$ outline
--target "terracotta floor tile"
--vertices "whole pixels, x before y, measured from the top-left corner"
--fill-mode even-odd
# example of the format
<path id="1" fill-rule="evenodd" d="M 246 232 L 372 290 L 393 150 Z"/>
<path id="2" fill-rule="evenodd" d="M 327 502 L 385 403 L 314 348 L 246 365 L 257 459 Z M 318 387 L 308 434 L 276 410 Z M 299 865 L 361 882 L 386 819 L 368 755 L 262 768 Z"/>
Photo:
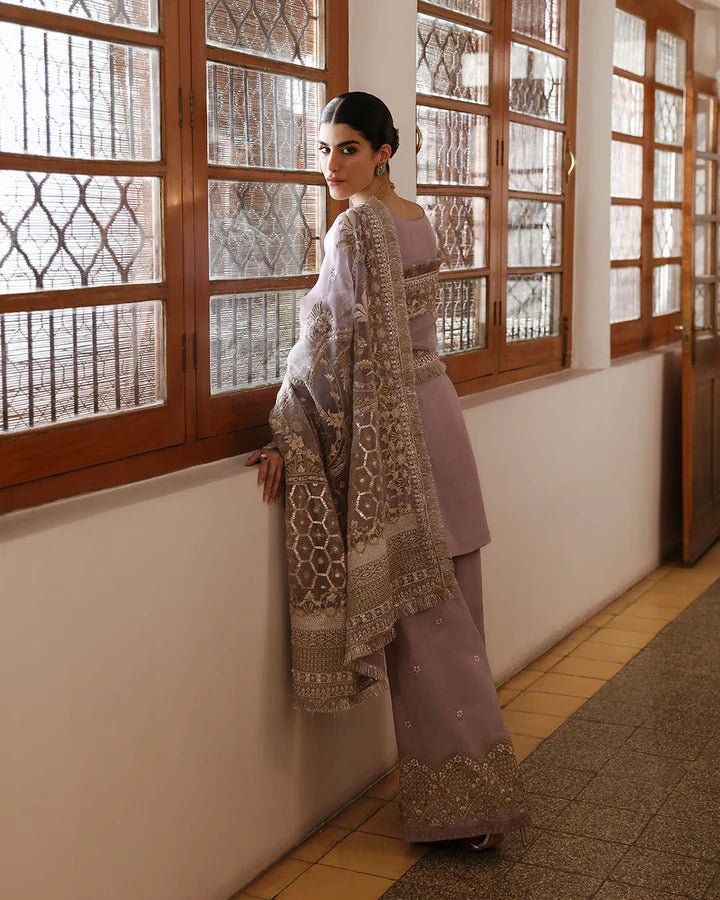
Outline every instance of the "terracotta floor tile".
<path id="1" fill-rule="evenodd" d="M 504 687 L 497 690 L 498 699 L 501 705 L 504 706 L 509 702 L 518 696 L 521 692 L 520 690 L 504 688 Z"/>
<path id="2" fill-rule="evenodd" d="M 623 646 L 637 648 L 641 648 L 647 645 L 653 638 L 652 634 L 625 631 L 613 628 L 606 627 L 598 630 L 593 637 L 593 642 L 606 643 L 617 646 Z"/>
<path id="3" fill-rule="evenodd" d="M 395 768 L 384 778 L 372 787 L 368 789 L 365 796 L 386 800 L 390 800 L 397 796 L 400 790 L 399 769 Z"/>
<path id="4" fill-rule="evenodd" d="M 362 796 L 349 806 L 338 814 L 330 823 L 334 826 L 350 829 L 356 828 L 382 807 L 385 801 L 369 796 Z"/>
<path id="5" fill-rule="evenodd" d="M 645 618 L 632 616 L 627 611 L 615 617 L 610 627 L 626 631 L 634 631 L 640 633 L 645 633 L 655 635 L 664 627 L 664 623 Z"/>
<path id="6" fill-rule="evenodd" d="M 570 658 L 579 658 L 599 660 L 604 660 L 625 663 L 631 659 L 639 652 L 639 648 L 620 646 L 593 641 L 586 641 L 570 654 Z"/>
<path id="7" fill-rule="evenodd" d="M 539 657 L 530 664 L 530 667 L 535 671 L 546 672 L 567 654 L 549 651 Z"/>
<path id="8" fill-rule="evenodd" d="M 518 763 L 520 763 L 530 755 L 541 743 L 543 739 L 524 735 L 519 735 L 511 733 L 510 735 L 515 751 Z"/>
<path id="9" fill-rule="evenodd" d="M 594 678 L 552 673 L 545 673 L 535 684 L 533 688 L 537 691 L 589 698 L 605 684 L 605 680 Z"/>
<path id="10" fill-rule="evenodd" d="M 623 668 L 624 663 L 615 662 L 604 660 L 597 660 L 570 656 L 565 659 L 556 665 L 551 671 L 564 674 L 604 679 L 610 679 Z"/>
<path id="11" fill-rule="evenodd" d="M 322 864 L 397 880 L 418 860 L 427 852 L 428 846 L 417 844 L 410 844 L 404 841 L 378 835 L 355 831 L 338 844 L 321 860 Z"/>
<path id="12" fill-rule="evenodd" d="M 610 602 L 607 606 L 603 608 L 602 613 L 605 614 L 615 615 L 623 611 L 642 596 L 641 592 L 637 592 L 630 595 L 624 595 Z"/>
<path id="13" fill-rule="evenodd" d="M 310 867 L 309 863 L 296 859 L 286 857 L 272 867 L 244 888 L 245 893 L 254 898 L 273 898 Z"/>
<path id="14" fill-rule="evenodd" d="M 650 601 L 644 602 L 638 601 L 626 610 L 627 615 L 638 616 L 636 617 L 652 619 L 663 622 L 667 622 L 671 621 L 679 615 L 682 610 L 658 605 Z"/>
<path id="15" fill-rule="evenodd" d="M 399 803 L 395 802 L 390 802 L 367 820 L 358 830 L 365 832 L 387 837 L 391 837 L 403 840 L 402 826 Z"/>
<path id="16" fill-rule="evenodd" d="M 701 592 L 695 586 L 691 586 L 686 583 L 679 583 L 666 578 L 652 586 L 653 591 L 666 594 L 673 594 L 687 598 L 696 598 Z"/>
<path id="17" fill-rule="evenodd" d="M 289 853 L 289 857 L 311 863 L 315 863 L 350 832 L 346 829 L 328 825 L 318 831 L 302 844 Z"/>
<path id="18" fill-rule="evenodd" d="M 291 885 L 279 895 L 278 900 L 378 900 L 393 884 L 393 880 L 321 865 L 315 865 L 310 868 Z"/>
<path id="19" fill-rule="evenodd" d="M 584 704 L 585 698 L 574 697 L 557 694 L 546 693 L 532 690 L 521 692 L 519 697 L 514 700 L 509 704 L 508 709 L 564 717 L 568 717 Z"/>
<path id="20" fill-rule="evenodd" d="M 587 624 L 599 627 L 607 625 L 613 619 L 613 614 L 602 612 L 592 616 L 587 620 Z"/>
<path id="21" fill-rule="evenodd" d="M 650 603 L 664 607 L 680 610 L 686 609 L 694 600 L 683 599 L 674 594 L 662 594 L 661 592 L 649 591 L 636 601 L 639 603 Z"/>
<path id="22" fill-rule="evenodd" d="M 501 685 L 502 688 L 517 689 L 521 690 L 528 687 L 539 678 L 543 673 L 532 669 L 528 667 L 517 674 Z"/>
<path id="23" fill-rule="evenodd" d="M 569 653 L 582 642 L 582 638 L 565 637 L 550 649 L 550 652 L 564 656 Z"/>
<path id="24" fill-rule="evenodd" d="M 583 641 L 591 637 L 593 633 L 598 629 L 586 623 L 576 628 L 566 636 L 565 640 L 574 640 Z"/>
<path id="25" fill-rule="evenodd" d="M 551 734 L 565 721 L 565 717 L 537 713 L 505 708 L 503 712 L 503 719 L 509 731 L 514 734 L 543 738 L 547 737 Z"/>

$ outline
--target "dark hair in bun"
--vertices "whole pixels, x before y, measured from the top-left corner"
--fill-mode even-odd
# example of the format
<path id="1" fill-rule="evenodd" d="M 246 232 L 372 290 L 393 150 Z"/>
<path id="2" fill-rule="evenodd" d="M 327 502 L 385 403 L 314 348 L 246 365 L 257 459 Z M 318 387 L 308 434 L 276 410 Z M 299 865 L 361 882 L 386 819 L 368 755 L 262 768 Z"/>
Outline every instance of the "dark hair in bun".
<path id="1" fill-rule="evenodd" d="M 391 157 L 397 151 L 399 144 L 399 134 L 393 123 L 392 115 L 383 101 L 369 93 L 355 91 L 341 94 L 331 100 L 321 113 L 320 124 L 345 124 L 362 134 L 376 151 L 386 143 L 391 147 Z"/>

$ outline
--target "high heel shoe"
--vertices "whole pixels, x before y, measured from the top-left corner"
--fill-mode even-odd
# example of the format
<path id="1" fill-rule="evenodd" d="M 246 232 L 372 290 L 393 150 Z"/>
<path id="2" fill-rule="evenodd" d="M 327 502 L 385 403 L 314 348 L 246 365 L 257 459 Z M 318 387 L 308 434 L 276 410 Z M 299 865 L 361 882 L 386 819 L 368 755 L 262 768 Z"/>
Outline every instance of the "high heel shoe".
<path id="1" fill-rule="evenodd" d="M 469 848 L 477 851 L 488 850 L 498 846 L 504 839 L 504 834 L 484 834 L 476 837 L 467 839 L 467 844 Z"/>

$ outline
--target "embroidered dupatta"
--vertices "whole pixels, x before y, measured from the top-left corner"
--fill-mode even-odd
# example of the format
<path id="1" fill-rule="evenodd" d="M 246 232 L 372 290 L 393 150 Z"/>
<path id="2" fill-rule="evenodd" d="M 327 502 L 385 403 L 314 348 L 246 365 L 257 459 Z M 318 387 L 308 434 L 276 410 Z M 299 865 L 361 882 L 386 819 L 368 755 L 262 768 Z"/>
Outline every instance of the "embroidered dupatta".
<path id="1" fill-rule="evenodd" d="M 326 253 L 318 283 L 301 302 L 301 337 L 288 356 L 287 371 L 269 422 L 285 464 L 285 521 L 289 583 L 294 703 L 307 711 L 335 712 L 349 708 L 388 686 L 381 651 L 394 637 L 394 624 L 401 618 L 446 602 L 456 585 L 420 418 L 401 256 L 393 218 L 382 202 L 373 200 L 342 214 L 326 236 Z M 437 266 L 431 266 L 430 288 L 434 299 L 437 289 Z"/>

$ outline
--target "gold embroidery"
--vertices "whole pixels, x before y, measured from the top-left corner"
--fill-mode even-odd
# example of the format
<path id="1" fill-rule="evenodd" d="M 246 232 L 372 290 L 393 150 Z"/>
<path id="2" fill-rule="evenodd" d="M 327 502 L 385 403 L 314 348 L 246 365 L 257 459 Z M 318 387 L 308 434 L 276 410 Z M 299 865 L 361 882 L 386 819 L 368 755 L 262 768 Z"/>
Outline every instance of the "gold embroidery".
<path id="1" fill-rule="evenodd" d="M 312 305 L 298 343 L 288 355 L 287 373 L 270 418 L 273 435 L 285 459 L 286 495 L 285 510 L 295 705 L 305 710 L 334 712 L 351 707 L 387 686 L 385 671 L 367 658 L 393 640 L 397 619 L 443 603 L 453 594 L 455 580 L 424 437 L 415 385 L 416 374 L 408 321 L 404 274 L 410 278 L 410 290 L 419 305 L 427 305 L 437 277 L 437 262 L 404 273 L 392 218 L 383 203 L 373 200 L 342 215 L 326 261 L 335 269 L 349 267 L 357 286 L 361 274 L 363 289 L 357 296 L 347 293 L 348 278 L 337 277 L 318 303 Z"/>
<path id="2" fill-rule="evenodd" d="M 404 270 L 404 282 L 408 317 L 413 318 L 424 313 L 430 309 L 435 310 L 437 303 L 439 260 L 434 260 L 428 263 L 423 263 Z"/>
<path id="3" fill-rule="evenodd" d="M 406 838 L 410 840 L 439 840 L 447 838 L 472 836 L 487 831 L 502 831 L 503 827 L 525 825 L 529 820 L 519 769 L 512 744 L 508 739 L 499 740 L 483 757 L 458 753 L 447 758 L 437 767 L 430 766 L 415 758 L 402 760 L 400 766 L 401 810 Z"/>
<path id="4" fill-rule="evenodd" d="M 413 362 L 415 369 L 415 378 L 416 384 L 421 384 L 446 371 L 446 366 L 435 350 L 413 350 Z"/>

